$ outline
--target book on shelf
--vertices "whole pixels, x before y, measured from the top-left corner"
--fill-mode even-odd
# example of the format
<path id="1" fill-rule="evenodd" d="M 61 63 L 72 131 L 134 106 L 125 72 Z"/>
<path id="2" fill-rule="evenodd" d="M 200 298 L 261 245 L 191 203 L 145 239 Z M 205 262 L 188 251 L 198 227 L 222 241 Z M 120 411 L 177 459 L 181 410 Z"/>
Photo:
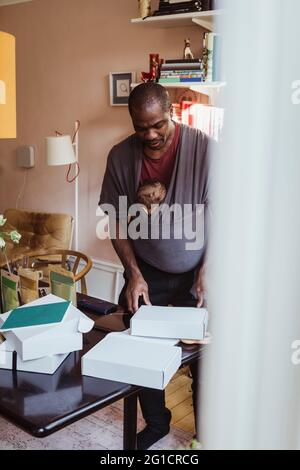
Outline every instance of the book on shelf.
<path id="1" fill-rule="evenodd" d="M 196 0 L 182 1 L 174 3 L 167 2 L 161 0 L 159 4 L 159 8 L 153 14 L 153 16 L 167 15 L 183 13 L 197 12 L 202 11 L 202 7 L 201 0 Z"/>
<path id="2" fill-rule="evenodd" d="M 187 3 L 191 0 L 164 0 L 166 4 L 167 3 L 172 4 L 184 3 Z"/>
<path id="3" fill-rule="evenodd" d="M 195 12 L 199 12 L 200 11 L 196 9 L 192 10 L 189 8 L 182 8 L 184 9 L 179 9 L 174 11 L 170 10 L 158 11 L 154 12 L 152 16 L 164 16 L 176 14 L 182 14 Z"/>
<path id="4" fill-rule="evenodd" d="M 175 83 L 173 84 L 180 83 L 191 83 L 195 82 L 197 83 L 202 81 L 201 78 L 202 77 L 190 78 L 176 78 L 173 77 L 169 78 L 161 78 L 158 83 L 162 84 L 167 83 Z"/>
<path id="5" fill-rule="evenodd" d="M 202 63 L 200 62 L 196 62 L 198 63 L 172 63 L 162 64 L 161 69 L 161 71 L 183 70 L 201 70 L 202 68 Z"/>
<path id="6" fill-rule="evenodd" d="M 213 68 L 212 79 L 213 81 L 217 81 L 221 80 L 221 36 L 216 34 L 214 37 L 213 44 L 213 65 L 212 63 Z"/>
<path id="7" fill-rule="evenodd" d="M 196 69 L 179 69 L 173 68 L 175 69 L 167 70 L 161 70 L 161 74 L 163 75 L 182 74 L 194 74 L 198 75 L 201 74 L 202 70 L 200 68 Z"/>
<path id="8" fill-rule="evenodd" d="M 191 101 L 182 101 L 180 104 L 176 103 L 172 103 L 173 115 L 173 119 L 177 122 L 191 126 L 195 128 L 199 129 L 219 142 L 224 120 L 224 109 L 198 103 Z"/>
<path id="9" fill-rule="evenodd" d="M 203 51 L 204 56 L 203 60 L 204 64 L 205 74 L 205 80 L 208 82 L 221 81 L 220 75 L 221 49 L 221 36 L 216 33 L 205 33 L 204 38 L 204 53 Z"/>
<path id="10" fill-rule="evenodd" d="M 165 74 L 161 74 L 160 78 L 196 78 L 201 79 L 203 78 L 203 74 L 201 73 L 197 74 L 183 73 L 185 74 L 179 73 L 169 73 Z"/>
<path id="11" fill-rule="evenodd" d="M 215 0 L 160 0 L 158 9 L 155 13 L 157 14 L 161 12 L 161 14 L 172 14 L 177 13 L 179 9 L 186 9 L 190 11 L 210 11 L 215 9 Z M 171 13 L 166 13 L 167 10 Z"/>
<path id="12" fill-rule="evenodd" d="M 202 62 L 202 59 L 167 59 L 166 61 L 165 59 L 165 64 L 195 64 L 195 63 L 197 64 Z"/>
<path id="13" fill-rule="evenodd" d="M 215 8 L 215 1 L 213 0 L 198 0 L 202 7 L 202 10 L 205 11 L 214 10 Z M 165 0 L 163 1 L 167 4 L 172 4 L 170 5 L 181 3 L 188 3 L 191 1 L 189 0 Z"/>
<path id="14" fill-rule="evenodd" d="M 201 0 L 202 10 L 205 11 L 211 11 L 215 9 L 215 4 L 214 0 Z"/>
<path id="15" fill-rule="evenodd" d="M 202 0 L 191 0 L 183 1 L 181 0 L 177 2 L 160 2 L 159 6 L 159 10 L 170 9 L 186 8 L 191 7 L 202 7 Z"/>
<path id="16" fill-rule="evenodd" d="M 171 4 L 185 3 L 189 3 L 191 1 L 189 0 L 165 0 L 165 3 L 168 4 L 168 3 Z M 200 0 L 199 0 L 200 2 L 202 1 Z"/>

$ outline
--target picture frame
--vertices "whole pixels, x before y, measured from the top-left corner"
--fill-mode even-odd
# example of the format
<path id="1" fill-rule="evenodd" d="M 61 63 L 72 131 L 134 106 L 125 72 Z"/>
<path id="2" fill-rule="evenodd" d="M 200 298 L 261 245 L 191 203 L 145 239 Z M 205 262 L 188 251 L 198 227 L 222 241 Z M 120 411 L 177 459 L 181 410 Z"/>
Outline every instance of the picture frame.
<path id="1" fill-rule="evenodd" d="M 110 106 L 128 106 L 128 100 L 131 89 L 131 85 L 136 81 L 136 72 L 113 72 L 109 74 L 110 98 Z"/>

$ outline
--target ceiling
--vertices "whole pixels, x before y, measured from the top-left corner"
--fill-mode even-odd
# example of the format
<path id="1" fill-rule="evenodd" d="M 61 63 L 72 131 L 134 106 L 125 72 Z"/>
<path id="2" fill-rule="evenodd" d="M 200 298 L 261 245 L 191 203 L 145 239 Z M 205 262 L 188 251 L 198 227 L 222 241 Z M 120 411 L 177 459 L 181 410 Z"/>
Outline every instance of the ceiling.
<path id="1" fill-rule="evenodd" d="M 0 0 L 0 7 L 3 6 L 15 4 L 22 3 L 30 1 L 33 1 L 31 0 Z"/>

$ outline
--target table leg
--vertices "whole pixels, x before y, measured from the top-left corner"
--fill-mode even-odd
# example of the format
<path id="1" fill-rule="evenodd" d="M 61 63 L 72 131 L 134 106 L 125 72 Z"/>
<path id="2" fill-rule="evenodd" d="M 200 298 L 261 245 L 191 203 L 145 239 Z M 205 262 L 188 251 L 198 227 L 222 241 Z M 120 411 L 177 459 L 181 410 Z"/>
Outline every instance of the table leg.
<path id="1" fill-rule="evenodd" d="M 136 448 L 137 421 L 137 393 L 133 393 L 133 394 L 129 396 L 124 399 L 124 412 L 123 435 L 123 450 L 135 450 Z"/>

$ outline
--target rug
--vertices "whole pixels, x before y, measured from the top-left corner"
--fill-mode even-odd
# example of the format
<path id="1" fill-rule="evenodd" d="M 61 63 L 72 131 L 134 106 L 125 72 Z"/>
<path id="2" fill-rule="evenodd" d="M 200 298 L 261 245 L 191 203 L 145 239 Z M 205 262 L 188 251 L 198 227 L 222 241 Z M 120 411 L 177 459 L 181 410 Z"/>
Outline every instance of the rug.
<path id="1" fill-rule="evenodd" d="M 61 430 L 45 438 L 39 439 L 28 434 L 4 418 L 0 416 L 0 449 L 3 450 L 122 450 L 123 440 L 123 415 L 122 402 L 110 406 L 76 422 Z M 190 433 L 171 427 L 170 433 L 151 447 L 154 450 L 171 450 L 182 449 L 190 444 L 192 437 Z M 144 422 L 139 411 L 138 418 L 138 431 L 144 428 Z"/>

